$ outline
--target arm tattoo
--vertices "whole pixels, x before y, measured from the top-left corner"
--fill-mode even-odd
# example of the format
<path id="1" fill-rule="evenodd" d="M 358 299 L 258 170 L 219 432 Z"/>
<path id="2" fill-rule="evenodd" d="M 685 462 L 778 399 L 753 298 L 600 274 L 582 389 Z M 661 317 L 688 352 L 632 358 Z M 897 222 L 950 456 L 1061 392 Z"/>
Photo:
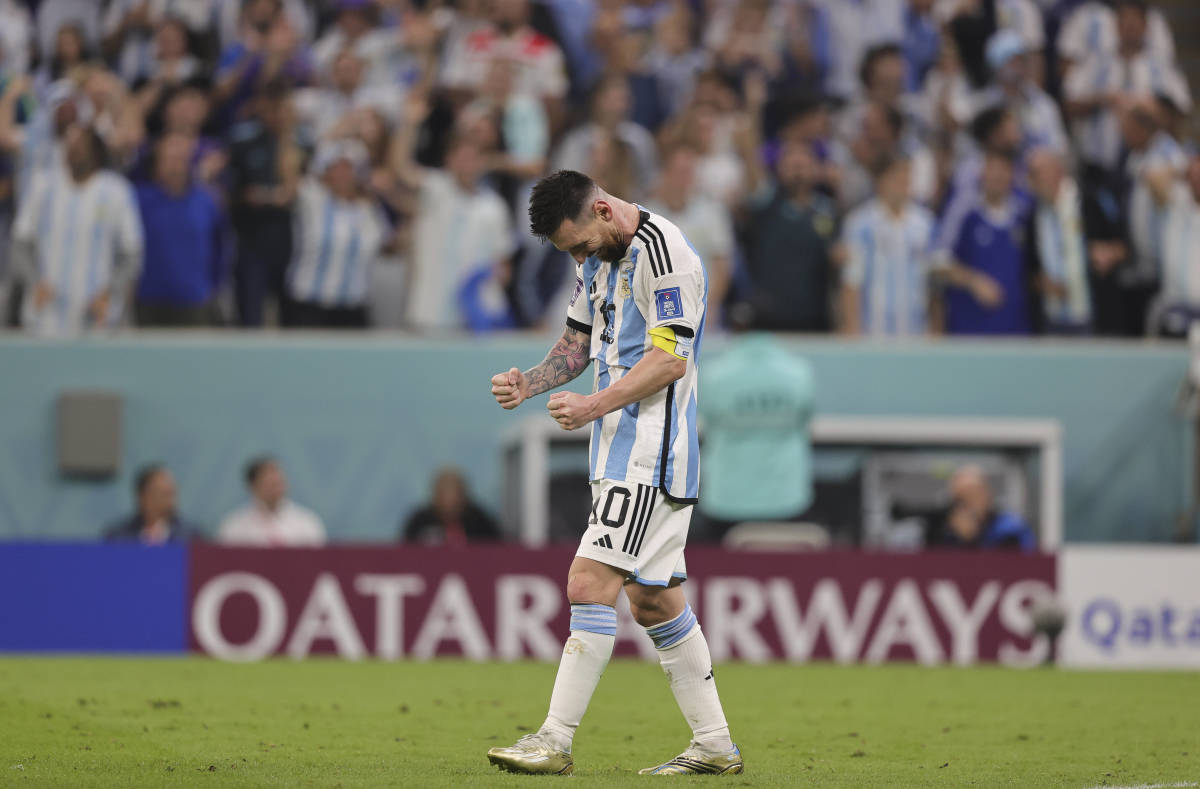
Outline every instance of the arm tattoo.
<path id="1" fill-rule="evenodd" d="M 534 396 L 567 383 L 582 373 L 589 363 L 590 336 L 569 326 L 541 363 L 524 372 L 529 384 L 529 397 Z"/>

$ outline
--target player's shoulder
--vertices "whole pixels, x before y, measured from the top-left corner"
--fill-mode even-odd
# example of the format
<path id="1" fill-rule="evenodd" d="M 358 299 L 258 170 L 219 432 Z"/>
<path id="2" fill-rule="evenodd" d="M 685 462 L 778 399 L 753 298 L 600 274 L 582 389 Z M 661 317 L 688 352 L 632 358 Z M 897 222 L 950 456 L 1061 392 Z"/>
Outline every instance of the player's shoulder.
<path id="1" fill-rule="evenodd" d="M 651 274 L 656 277 L 700 270 L 702 265 L 696 252 L 681 230 L 671 221 L 661 215 L 642 209 L 639 224 L 635 234 L 634 243 L 639 245 L 650 265 Z"/>

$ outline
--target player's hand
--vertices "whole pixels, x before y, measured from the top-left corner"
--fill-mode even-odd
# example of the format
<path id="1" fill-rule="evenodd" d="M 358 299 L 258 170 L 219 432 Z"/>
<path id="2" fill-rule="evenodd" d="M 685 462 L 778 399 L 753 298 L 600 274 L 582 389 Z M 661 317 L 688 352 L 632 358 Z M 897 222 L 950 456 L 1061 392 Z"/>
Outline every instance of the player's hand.
<path id="1" fill-rule="evenodd" d="M 507 372 L 498 374 L 492 377 L 491 382 L 493 395 L 501 406 L 508 410 L 514 409 L 529 397 L 529 385 L 524 373 L 514 367 Z"/>
<path id="2" fill-rule="evenodd" d="M 586 396 L 570 392 L 559 392 L 551 395 L 547 406 L 551 416 L 564 430 L 575 430 L 589 423 L 595 419 L 590 398 Z"/>

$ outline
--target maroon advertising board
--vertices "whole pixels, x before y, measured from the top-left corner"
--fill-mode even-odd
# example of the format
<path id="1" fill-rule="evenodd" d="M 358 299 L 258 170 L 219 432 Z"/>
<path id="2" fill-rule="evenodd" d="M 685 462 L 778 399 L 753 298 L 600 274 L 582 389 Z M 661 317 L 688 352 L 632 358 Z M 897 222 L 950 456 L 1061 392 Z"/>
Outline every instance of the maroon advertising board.
<path id="1" fill-rule="evenodd" d="M 191 551 L 189 614 L 190 648 L 226 660 L 254 660 L 278 654 L 301 658 L 311 654 L 333 654 L 349 659 L 422 659 L 460 655 L 472 659 L 557 659 L 568 630 L 569 610 L 563 590 L 572 548 L 525 549 L 513 546 L 475 546 L 459 549 L 403 547 L 345 547 L 314 549 L 242 549 L 197 545 Z M 1056 588 L 1054 556 L 1001 553 L 754 553 L 700 547 L 688 550 L 689 579 L 684 587 L 705 631 L 714 660 L 879 662 L 902 659 L 926 664 L 995 662 L 1031 666 L 1045 659 L 1048 644 L 1032 634 L 1030 607 Z M 653 657 L 653 647 L 620 601 L 617 654 Z"/>

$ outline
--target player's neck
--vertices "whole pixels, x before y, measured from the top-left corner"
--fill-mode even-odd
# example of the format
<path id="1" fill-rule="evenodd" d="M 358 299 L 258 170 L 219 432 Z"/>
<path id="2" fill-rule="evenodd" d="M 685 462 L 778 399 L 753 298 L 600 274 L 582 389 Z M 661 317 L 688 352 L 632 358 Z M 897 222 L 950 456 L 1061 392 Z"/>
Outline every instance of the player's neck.
<path id="1" fill-rule="evenodd" d="M 610 196 L 614 211 L 614 221 L 620 236 L 622 245 L 627 248 L 632 242 L 640 222 L 640 211 L 637 205 Z"/>

